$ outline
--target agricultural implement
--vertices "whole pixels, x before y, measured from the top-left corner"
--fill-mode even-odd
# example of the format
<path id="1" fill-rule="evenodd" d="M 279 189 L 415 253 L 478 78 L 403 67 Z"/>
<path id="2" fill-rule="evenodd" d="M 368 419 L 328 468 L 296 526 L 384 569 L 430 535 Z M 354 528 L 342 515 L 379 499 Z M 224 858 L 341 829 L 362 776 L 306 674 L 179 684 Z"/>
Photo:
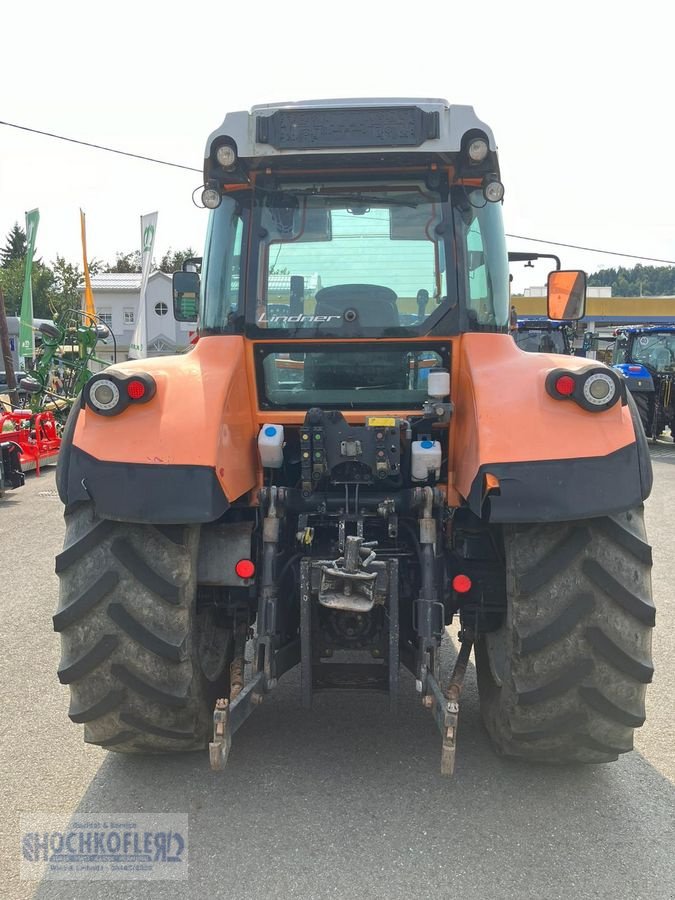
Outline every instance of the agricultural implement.
<path id="1" fill-rule="evenodd" d="M 308 708 L 317 692 L 379 690 L 394 711 L 402 691 L 414 691 L 439 727 L 441 772 L 453 772 L 462 684 L 474 652 L 483 722 L 498 752 L 531 761 L 601 763 L 632 749 L 634 729 L 644 722 L 654 610 L 642 505 L 652 486 L 649 452 L 634 404 L 619 373 L 587 359 L 521 353 L 508 333 L 509 275 L 501 208 L 504 190 L 492 131 L 467 107 L 436 100 L 362 100 L 270 105 L 230 114 L 207 141 L 202 201 L 211 210 L 202 270 L 174 273 L 174 309 L 178 320 L 192 321 L 199 306 L 199 342 L 187 355 L 124 362 L 88 379 L 65 427 L 57 480 L 66 518 L 65 546 L 56 561 L 61 596 L 53 624 L 63 643 L 58 678 L 71 689 L 70 719 L 84 725 L 85 740 L 113 751 L 139 753 L 209 748 L 213 768 L 225 766 L 235 734 L 290 669 L 300 665 L 301 699 Z M 557 269 L 548 276 L 548 314 L 554 320 L 576 320 L 584 314 L 585 275 Z M 451 624 L 458 623 L 459 647 L 451 673 L 441 664 L 441 645 Z"/>
<path id="2" fill-rule="evenodd" d="M 62 427 L 71 408 L 92 373 L 90 368 L 92 363 L 102 367 L 108 364 L 95 356 L 97 343 L 111 336 L 110 330 L 95 317 L 81 310 L 67 309 L 56 319 L 55 323 L 43 322 L 39 327 L 41 343 L 36 355 L 35 364 L 29 375 L 21 379 L 19 387 L 29 395 L 28 405 L 33 413 L 50 412 Z M 58 391 L 54 387 L 55 376 L 59 379 Z"/>
<path id="3" fill-rule="evenodd" d="M 15 410 L 0 412 L 0 440 L 11 442 L 19 451 L 20 472 L 35 470 L 38 477 L 42 466 L 56 463 L 61 443 L 57 419 L 51 411 L 45 411 L 34 413 L 28 410 Z"/>

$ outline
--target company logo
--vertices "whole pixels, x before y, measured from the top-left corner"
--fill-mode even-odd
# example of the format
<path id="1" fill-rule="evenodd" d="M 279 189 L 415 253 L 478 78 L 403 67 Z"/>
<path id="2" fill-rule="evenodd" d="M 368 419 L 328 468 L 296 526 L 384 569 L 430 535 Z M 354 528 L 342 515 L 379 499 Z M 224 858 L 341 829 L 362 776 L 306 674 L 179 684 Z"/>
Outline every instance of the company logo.
<path id="1" fill-rule="evenodd" d="M 20 843 L 22 880 L 115 880 L 122 879 L 173 880 L 188 878 L 187 815 L 140 816 L 118 814 L 66 820 L 61 817 L 46 814 L 22 817 Z"/>
<path id="2" fill-rule="evenodd" d="M 143 236 L 143 254 L 152 252 L 152 249 L 154 240 L 155 228 L 153 225 L 149 225 L 144 229 Z"/>
<path id="3" fill-rule="evenodd" d="M 339 315 L 333 315 L 321 316 L 305 314 L 291 315 L 272 315 L 269 319 L 264 311 L 259 316 L 257 320 L 258 324 L 277 325 L 280 327 L 285 327 L 290 324 L 323 324 L 335 320 L 339 320 L 343 317 Z"/>

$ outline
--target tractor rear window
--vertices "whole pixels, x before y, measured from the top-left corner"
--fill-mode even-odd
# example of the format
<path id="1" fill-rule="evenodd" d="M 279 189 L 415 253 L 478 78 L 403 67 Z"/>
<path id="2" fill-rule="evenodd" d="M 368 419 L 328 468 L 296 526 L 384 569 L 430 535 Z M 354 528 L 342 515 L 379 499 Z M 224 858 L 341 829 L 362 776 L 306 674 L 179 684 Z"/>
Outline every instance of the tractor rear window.
<path id="1" fill-rule="evenodd" d="M 562 333 L 558 330 L 551 331 L 535 329 L 525 329 L 514 333 L 514 340 L 521 349 L 530 352 L 550 352 L 564 354 L 566 350 Z"/>
<path id="2" fill-rule="evenodd" d="M 394 334 L 402 327 L 417 327 L 448 308 L 446 268 L 443 237 L 443 206 L 439 194 L 419 185 L 400 185 L 388 188 L 343 185 L 297 185 L 264 195 L 258 202 L 260 241 L 255 316 L 256 327 L 267 330 L 310 331 L 317 337 L 361 334 L 367 336 Z"/>
<path id="3" fill-rule="evenodd" d="M 296 344 L 285 348 L 260 345 L 257 350 L 259 404 L 261 409 L 305 409 L 315 406 L 344 409 L 406 409 L 420 407 L 427 398 L 427 381 L 430 368 L 449 366 L 449 348 L 445 346 L 434 349 L 421 349 L 419 345 L 395 344 L 346 344 L 334 343 L 327 348 L 323 345 L 313 345 L 311 351 L 302 349 Z"/>

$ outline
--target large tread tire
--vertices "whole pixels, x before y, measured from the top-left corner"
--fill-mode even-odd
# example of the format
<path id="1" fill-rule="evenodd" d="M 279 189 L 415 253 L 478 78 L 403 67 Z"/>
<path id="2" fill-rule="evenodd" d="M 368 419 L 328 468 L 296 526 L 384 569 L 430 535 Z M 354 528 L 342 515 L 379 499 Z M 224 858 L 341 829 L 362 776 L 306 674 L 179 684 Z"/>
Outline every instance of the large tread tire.
<path id="1" fill-rule="evenodd" d="M 88 502 L 67 511 L 64 550 L 56 557 L 56 571 L 60 580 L 60 600 L 53 627 L 61 636 L 62 655 L 57 677 L 71 688 L 70 719 L 84 724 L 84 741 L 120 752 L 166 752 L 204 749 L 209 739 L 215 696 L 228 696 L 232 632 L 216 624 L 212 616 L 196 613 L 196 568 L 199 528 L 192 526 L 153 526 L 114 522 L 97 518 Z"/>
<path id="2" fill-rule="evenodd" d="M 644 393 L 633 393 L 632 396 L 640 418 L 646 437 L 652 437 L 652 432 L 650 412 L 650 406 L 649 397 Z"/>
<path id="3" fill-rule="evenodd" d="M 476 661 L 482 718 L 498 752 L 507 756 L 550 763 L 599 763 L 613 760 L 633 748 L 633 731 L 644 723 L 646 685 L 652 680 L 651 638 L 656 614 L 651 597 L 651 548 L 646 542 L 642 507 L 614 516 L 566 523 L 507 527 L 504 534 L 508 603 L 506 619 L 499 632 L 482 636 L 476 644 Z"/>

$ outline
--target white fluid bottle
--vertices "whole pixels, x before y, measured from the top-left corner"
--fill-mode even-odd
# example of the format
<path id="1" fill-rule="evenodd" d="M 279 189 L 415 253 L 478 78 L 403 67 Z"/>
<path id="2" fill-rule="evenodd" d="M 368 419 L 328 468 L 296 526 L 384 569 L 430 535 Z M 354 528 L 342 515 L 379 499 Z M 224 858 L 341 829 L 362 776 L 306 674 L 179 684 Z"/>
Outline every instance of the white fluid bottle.
<path id="1" fill-rule="evenodd" d="M 283 464 L 284 429 L 282 425 L 267 423 L 262 426 L 258 436 L 258 445 L 261 461 L 264 468 L 280 468 Z"/>

